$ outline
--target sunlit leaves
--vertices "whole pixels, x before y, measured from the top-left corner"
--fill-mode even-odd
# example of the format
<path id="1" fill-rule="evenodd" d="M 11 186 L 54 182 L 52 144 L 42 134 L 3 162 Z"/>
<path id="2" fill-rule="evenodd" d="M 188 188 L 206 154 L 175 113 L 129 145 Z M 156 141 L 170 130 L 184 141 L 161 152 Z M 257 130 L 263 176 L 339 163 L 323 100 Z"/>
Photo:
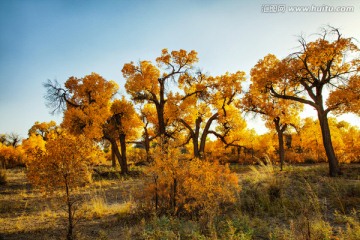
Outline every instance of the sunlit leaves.
<path id="1" fill-rule="evenodd" d="M 258 91 L 262 92 L 266 92 L 268 87 L 269 87 L 274 83 L 278 81 L 277 77 L 275 74 L 279 65 L 280 61 L 276 56 L 272 54 L 269 54 L 260 60 L 258 62 L 251 70 L 252 85 L 254 89 L 258 89 Z"/>
<path id="2" fill-rule="evenodd" d="M 65 84 L 65 86 L 71 94 L 71 98 L 66 100 L 73 104 L 69 104 L 64 114 L 64 119 L 62 126 L 70 130 L 70 132 L 77 134 L 85 134 L 88 138 L 99 139 L 103 136 L 102 126 L 111 115 L 110 108 L 110 102 L 119 88 L 115 82 L 106 80 L 96 73 L 91 74 L 79 79 L 74 77 L 69 78 Z"/>
<path id="3" fill-rule="evenodd" d="M 322 138 L 318 120 L 310 118 L 306 118 L 302 120 L 301 125 L 298 130 L 298 133 L 293 135 L 293 145 L 300 155 L 299 161 L 307 161 L 320 162 L 326 160 L 326 154 L 322 144 Z M 358 162 L 360 153 L 359 143 L 360 139 L 360 130 L 346 122 L 342 121 L 338 121 L 334 118 L 329 118 L 329 123 L 332 135 L 331 136 L 334 148 L 336 152 L 340 162 Z"/>
<path id="4" fill-rule="evenodd" d="M 114 124 L 115 130 L 119 133 L 125 134 L 128 138 L 128 140 L 136 140 L 139 136 L 140 132 L 139 130 L 143 125 L 143 124 L 140 119 L 134 108 L 133 104 L 125 99 L 125 97 L 120 98 L 122 99 L 117 99 L 112 102 L 111 109 L 111 114 L 114 119 L 115 120 L 111 123 Z"/>
<path id="5" fill-rule="evenodd" d="M 7 145 L 0 142 L 0 168 L 5 168 L 14 167 L 20 165 L 22 165 L 24 160 L 24 156 L 22 148 L 19 146 L 20 147 L 15 147 L 11 145 Z"/>
<path id="6" fill-rule="evenodd" d="M 56 131 L 58 127 L 55 121 L 45 122 L 41 122 L 36 121 L 34 125 L 29 129 L 28 133 L 29 137 L 34 134 L 35 135 L 39 135 L 45 140 L 49 139 L 54 132 Z"/>
<path id="7" fill-rule="evenodd" d="M 356 75 L 351 77 L 350 78 L 346 84 L 340 86 L 335 90 L 331 92 L 329 97 L 326 103 L 330 107 L 328 108 L 333 108 L 335 113 L 339 114 L 349 112 L 356 113 L 354 114 L 360 115 L 360 75 Z"/>
<path id="8" fill-rule="evenodd" d="M 40 154 L 40 155 L 44 152 L 46 151 L 45 146 L 46 142 L 42 136 L 38 134 L 34 134 L 33 132 L 27 139 L 23 140 L 22 144 L 22 148 L 26 154 L 27 156 L 27 160 L 28 162 L 33 160 L 35 158 Z"/>
<path id="9" fill-rule="evenodd" d="M 357 46 L 353 44 L 351 38 L 341 38 L 343 37 L 332 40 L 329 40 L 324 38 L 320 38 L 315 41 L 305 44 L 304 45 L 305 51 L 299 57 L 300 60 L 307 63 L 307 67 L 318 79 L 335 76 L 349 71 L 353 67 L 351 63 L 344 61 L 346 56 L 344 53 L 347 51 L 358 51 Z"/>
<path id="10" fill-rule="evenodd" d="M 217 161 L 211 162 L 196 159 L 190 160 L 181 159 L 179 151 L 173 147 L 168 153 L 162 154 L 157 154 L 153 163 L 148 170 L 148 174 L 154 181 L 149 185 L 146 194 L 151 198 L 156 195 L 158 200 L 157 203 L 160 210 L 166 210 L 176 214 L 180 214 L 187 213 L 193 215 L 200 213 L 206 215 L 218 214 L 222 204 L 235 202 L 238 190 L 239 192 L 238 177 L 226 166 L 220 165 Z"/>
<path id="11" fill-rule="evenodd" d="M 175 82 L 193 68 L 193 64 L 197 62 L 197 53 L 194 51 L 188 52 L 184 50 L 172 51 L 170 54 L 167 49 L 163 49 L 160 57 L 156 58 L 157 66 L 153 65 L 150 61 L 141 61 L 136 65 L 132 62 L 125 64 L 122 70 L 123 75 L 126 80 L 125 88 L 134 101 L 144 103 L 155 105 L 157 116 L 157 120 L 156 129 L 158 134 L 167 138 L 172 135 L 174 131 L 166 128 L 174 124 L 173 120 L 175 119 L 174 114 L 177 114 L 173 106 L 168 106 L 168 98 L 172 98 L 176 96 L 168 88 L 170 79 L 176 81 Z"/>
<path id="12" fill-rule="evenodd" d="M 344 104 L 349 103 L 347 99 L 331 92 L 338 88 L 345 88 L 349 83 L 349 79 L 353 78 L 358 75 L 359 67 L 358 55 L 360 51 L 354 43 L 352 38 L 343 38 L 338 29 L 327 27 L 323 32 L 318 39 L 308 42 L 303 38 L 299 38 L 300 46 L 300 50 L 291 54 L 285 58 L 279 61 L 272 55 L 268 55 L 255 66 L 251 73 L 252 76 L 256 76 L 255 81 L 259 83 L 259 91 L 270 92 L 271 96 L 281 99 L 297 102 L 309 105 L 314 108 L 317 112 L 321 128 L 323 144 L 325 149 L 329 164 L 330 175 L 334 177 L 339 173 L 338 161 L 331 140 L 331 133 L 327 117 L 328 113 L 335 110 Z M 325 105 L 327 90 L 330 91 L 330 97 L 329 106 Z"/>
<path id="13" fill-rule="evenodd" d="M 83 136 L 75 137 L 64 132 L 55 139 L 51 139 L 46 142 L 45 150 L 35 156 L 32 160 L 27 163 L 28 171 L 28 177 L 31 182 L 36 185 L 45 188 L 49 190 L 53 190 L 59 187 L 63 187 L 67 186 L 72 189 L 85 183 L 90 181 L 90 176 L 89 165 L 98 162 L 98 155 L 95 151 L 100 151 L 93 145 L 94 144 Z"/>
<path id="14" fill-rule="evenodd" d="M 198 61 L 197 52 L 193 50 L 189 53 L 185 50 L 181 49 L 178 51 L 172 51 L 170 54 L 167 49 L 163 49 L 162 52 L 161 56 L 156 59 L 156 63 L 157 62 L 159 66 L 164 66 L 168 68 L 168 69 L 175 68 L 181 69 L 187 66 L 190 67 L 195 63 Z M 165 76 L 167 75 L 166 73 Z"/>
<path id="15" fill-rule="evenodd" d="M 149 61 L 140 61 L 139 66 L 135 66 L 132 62 L 124 65 L 122 71 L 123 75 L 127 80 L 126 85 L 125 83 L 125 88 L 130 95 L 136 100 L 141 101 L 150 99 L 154 100 L 157 95 L 158 98 L 159 92 L 158 79 L 160 76 L 160 70 Z"/>
<path id="16" fill-rule="evenodd" d="M 212 133 L 226 141 L 226 136 L 247 127 L 239 113 L 240 111 L 234 107 L 238 103 L 238 98 L 242 90 L 241 83 L 245 81 L 245 73 L 240 71 L 235 73 L 226 73 L 222 75 L 214 77 L 205 75 L 200 72 L 193 73 L 192 75 L 188 73 L 182 76 L 179 80 L 179 87 L 182 91 L 179 100 L 179 111 L 178 120 L 184 125 L 188 132 L 188 139 L 192 139 L 194 150 L 194 156 L 198 157 L 204 154 L 206 139 L 209 133 Z M 211 127 L 216 123 L 221 126 L 217 128 L 220 132 L 213 132 Z M 200 140 L 200 145 L 198 150 L 198 143 Z"/>

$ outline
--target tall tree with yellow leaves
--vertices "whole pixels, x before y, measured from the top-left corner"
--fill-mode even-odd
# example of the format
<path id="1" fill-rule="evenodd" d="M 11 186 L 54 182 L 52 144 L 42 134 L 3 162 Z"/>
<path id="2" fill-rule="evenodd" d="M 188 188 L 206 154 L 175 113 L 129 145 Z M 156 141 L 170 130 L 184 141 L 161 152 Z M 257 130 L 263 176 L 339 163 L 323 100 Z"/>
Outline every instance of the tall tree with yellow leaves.
<path id="1" fill-rule="evenodd" d="M 126 139 L 137 137 L 138 130 L 141 126 L 141 122 L 131 103 L 124 98 L 120 99 L 112 99 L 118 90 L 118 86 L 115 82 L 106 80 L 95 72 L 82 78 L 71 77 L 65 83 L 65 88 L 62 88 L 54 83 L 48 82 L 45 86 L 48 91 L 47 98 L 50 102 L 50 106 L 64 110 L 64 118 L 62 127 L 69 130 L 72 134 L 79 135 L 83 134 L 90 139 L 99 140 L 103 138 L 107 139 L 111 144 L 114 152 L 118 160 L 123 174 L 128 173 L 126 153 Z M 121 152 L 120 153 L 117 141 L 121 142 L 120 143 Z"/>
<path id="2" fill-rule="evenodd" d="M 122 69 L 123 76 L 126 80 L 125 88 L 135 102 L 145 102 L 154 105 L 156 109 L 157 119 L 157 123 L 156 127 L 157 133 L 163 143 L 166 143 L 168 138 L 173 134 L 166 128 L 171 124 L 171 116 L 166 116 L 168 97 L 171 92 L 167 87 L 171 84 L 171 80 L 177 82 L 177 79 L 184 74 L 192 69 L 194 63 L 198 62 L 197 52 L 193 51 L 188 52 L 184 50 L 172 51 L 170 54 L 167 49 L 163 49 L 161 56 L 156 59 L 157 65 L 156 67 L 151 61 L 140 61 L 137 65 L 132 62 L 125 64 Z"/>
<path id="3" fill-rule="evenodd" d="M 178 105 L 177 120 L 184 125 L 188 132 L 187 143 L 192 139 L 194 157 L 199 158 L 204 157 L 206 141 L 209 134 L 213 134 L 225 141 L 225 136 L 229 133 L 232 128 L 233 131 L 236 123 L 242 120 L 240 116 L 235 117 L 237 109 L 232 108 L 236 102 L 236 98 L 241 92 L 241 84 L 245 79 L 245 73 L 240 71 L 232 74 L 228 73 L 215 77 L 207 76 L 199 72 L 192 74 L 187 73 L 180 77 L 179 82 L 179 87 L 183 92 L 177 96 Z M 223 127 L 221 132 L 215 132 L 212 128 L 214 121 Z"/>
<path id="4" fill-rule="evenodd" d="M 317 112 L 321 130 L 323 144 L 329 164 L 329 170 L 330 176 L 336 177 L 340 172 L 338 161 L 334 152 L 328 120 L 328 114 L 341 106 L 344 102 L 342 98 L 333 98 L 330 105 L 325 104 L 325 98 L 327 89 L 332 92 L 338 87 L 346 86 L 352 82 L 348 80 L 356 78 L 360 70 L 360 59 L 356 58 L 359 51 L 358 47 L 354 44 L 352 38 L 346 38 L 341 35 L 338 29 L 328 27 L 321 33 L 319 38 L 308 43 L 304 38 L 300 38 L 300 50 L 279 61 L 274 57 L 271 63 L 264 62 L 266 59 L 260 61 L 252 71 L 258 75 L 261 89 L 270 93 L 274 97 L 306 104 L 314 108 Z"/>
<path id="5" fill-rule="evenodd" d="M 140 119 L 134 108 L 132 103 L 126 100 L 124 96 L 122 99 L 117 99 L 112 102 L 111 109 L 111 116 L 107 122 L 107 132 L 109 129 L 112 134 L 116 134 L 117 136 L 113 136 L 114 139 L 119 139 L 121 152 L 121 159 L 120 164 L 123 174 L 128 172 L 127 164 L 126 147 L 127 141 L 131 141 L 135 140 L 139 137 L 141 128 L 143 124 Z"/>
<path id="6" fill-rule="evenodd" d="M 65 83 L 65 88 L 55 81 L 53 82 L 49 80 L 44 86 L 47 91 L 45 98 L 47 101 L 47 106 L 53 109 L 52 113 L 64 111 L 64 117 L 61 126 L 73 134 L 78 135 L 84 134 L 89 139 L 99 140 L 102 138 L 109 140 L 112 145 L 118 159 L 120 166 L 122 166 L 121 160 L 122 158 L 115 136 L 112 132 L 108 132 L 106 127 L 111 115 L 111 100 L 117 92 L 118 86 L 115 82 L 106 80 L 97 73 L 93 73 L 82 78 L 70 77 Z M 126 169 L 123 169 L 122 173 L 126 173 Z"/>
<path id="7" fill-rule="evenodd" d="M 260 114 L 261 118 L 264 120 L 267 127 L 276 131 L 278 139 L 280 168 L 282 171 L 285 158 L 284 135 L 285 131 L 291 127 L 296 128 L 300 121 L 299 114 L 303 108 L 303 104 L 295 101 L 287 101 L 283 99 L 273 97 L 270 92 L 265 90 L 262 85 L 264 79 L 263 70 L 272 68 L 279 62 L 274 55 L 268 55 L 254 67 L 251 73 L 251 84 L 248 91 L 243 98 L 240 106 L 244 111 L 256 114 Z M 257 70 L 261 69 L 261 71 Z"/>

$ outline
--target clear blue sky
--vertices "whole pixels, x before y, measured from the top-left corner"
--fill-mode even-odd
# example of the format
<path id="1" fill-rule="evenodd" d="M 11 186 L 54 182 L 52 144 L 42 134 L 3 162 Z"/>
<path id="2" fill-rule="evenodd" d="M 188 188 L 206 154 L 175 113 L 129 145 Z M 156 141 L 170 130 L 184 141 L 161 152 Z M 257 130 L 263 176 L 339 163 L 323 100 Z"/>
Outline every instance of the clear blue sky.
<path id="1" fill-rule="evenodd" d="M 48 79 L 56 79 L 63 84 L 70 76 L 82 77 L 93 72 L 97 72 L 107 79 L 116 81 L 120 86 L 120 92 L 124 93 L 124 80 L 120 71 L 124 63 L 141 59 L 154 60 L 160 53 L 162 48 L 196 50 L 199 54 L 200 61 L 198 66 L 208 73 L 215 75 L 240 70 L 249 71 L 259 59 L 271 52 L 283 58 L 297 46 L 297 36 L 301 34 L 308 35 L 318 31 L 320 27 L 328 24 L 340 28 L 344 35 L 360 39 L 360 1 L 284 1 L 196 0 L 156 0 L 0 0 L 0 133 L 16 132 L 26 137 L 27 131 L 35 121 L 47 121 L 54 119 L 59 123 L 62 117 L 50 115 L 43 98 L 45 91 L 41 84 Z M 292 13 L 288 11 L 284 13 L 261 13 L 262 5 L 272 3 L 302 6 L 354 6 L 354 12 L 350 13 Z"/>

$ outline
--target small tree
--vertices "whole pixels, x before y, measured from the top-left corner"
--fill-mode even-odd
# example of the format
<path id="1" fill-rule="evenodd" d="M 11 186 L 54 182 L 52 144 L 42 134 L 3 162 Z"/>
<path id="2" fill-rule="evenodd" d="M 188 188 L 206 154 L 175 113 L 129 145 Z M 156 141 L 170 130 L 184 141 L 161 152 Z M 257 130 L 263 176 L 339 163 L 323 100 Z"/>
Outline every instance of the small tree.
<path id="1" fill-rule="evenodd" d="M 84 136 L 75 137 L 65 133 L 63 133 L 56 138 L 48 141 L 47 140 L 45 152 L 40 150 L 33 154 L 32 161 L 28 161 L 28 177 L 31 183 L 44 189 L 50 191 L 58 189 L 62 189 L 65 195 L 68 217 L 68 224 L 67 239 L 69 240 L 74 239 L 73 233 L 74 225 L 75 207 L 76 201 L 74 197 L 74 189 L 87 183 L 91 180 L 91 175 L 89 169 L 89 165 L 94 162 L 98 149 L 88 140 Z"/>
<path id="2" fill-rule="evenodd" d="M 119 162 L 121 169 L 121 173 L 125 174 L 128 172 L 126 158 L 126 148 L 125 144 L 127 139 L 134 137 L 130 133 L 135 132 L 140 123 L 137 118 L 136 113 L 131 105 L 123 98 L 121 100 L 113 99 L 118 90 L 118 85 L 113 81 L 108 81 L 98 74 L 93 73 L 82 78 L 70 77 L 65 83 L 64 89 L 55 81 L 49 81 L 43 85 L 47 90 L 46 96 L 47 106 L 53 109 L 53 112 L 64 111 L 64 119 L 61 126 L 74 135 L 84 135 L 88 138 L 97 141 L 104 139 L 108 140 L 111 144 L 111 148 Z M 128 119 L 132 119 L 134 131 L 127 124 Z M 118 145 L 118 139 L 120 142 L 122 152 L 120 153 Z"/>
<path id="3" fill-rule="evenodd" d="M 118 135 L 117 138 L 119 139 L 121 152 L 121 159 L 119 159 L 121 169 L 123 174 L 128 172 L 127 161 L 127 154 L 126 145 L 127 141 L 135 140 L 138 136 L 140 132 L 141 126 L 142 128 L 142 123 L 131 102 L 127 101 L 123 95 L 122 100 L 117 99 L 112 102 L 111 109 L 111 116 L 108 121 L 106 127 L 108 131 L 112 131 L 108 135 Z M 114 140 L 117 137 L 113 136 Z M 112 150 L 115 150 L 113 145 Z"/>
<path id="4" fill-rule="evenodd" d="M 23 164 L 23 152 L 20 143 L 21 143 L 21 139 L 19 135 L 14 133 L 10 133 L 12 134 L 0 134 L 0 168 L 9 168 L 21 165 Z"/>

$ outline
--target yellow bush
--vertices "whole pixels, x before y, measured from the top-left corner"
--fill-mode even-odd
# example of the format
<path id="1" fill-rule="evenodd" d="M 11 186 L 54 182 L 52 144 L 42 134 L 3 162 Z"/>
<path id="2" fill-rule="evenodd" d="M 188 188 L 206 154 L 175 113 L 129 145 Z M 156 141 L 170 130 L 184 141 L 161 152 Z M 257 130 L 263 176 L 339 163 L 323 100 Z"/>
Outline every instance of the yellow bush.
<path id="1" fill-rule="evenodd" d="M 230 172 L 230 169 L 226 166 L 221 165 L 217 162 L 208 162 L 197 159 L 193 159 L 192 161 L 187 162 L 184 176 L 182 189 L 184 192 L 179 197 L 179 202 L 183 204 L 187 212 L 192 212 L 198 209 L 207 212 L 217 210 L 221 203 L 231 202 L 235 202 L 236 193 L 239 191 L 239 187 L 237 175 Z"/>
<path id="2" fill-rule="evenodd" d="M 218 213 L 222 204 L 235 202 L 239 187 L 237 175 L 230 172 L 228 166 L 221 165 L 217 162 L 210 162 L 198 159 L 189 159 L 181 158 L 182 155 L 175 149 L 171 149 L 166 153 L 157 155 L 152 165 L 149 169 L 148 173 L 151 177 L 151 182 L 146 192 L 147 197 L 154 201 L 153 202 L 157 211 L 170 213 L 176 215 L 190 214 L 192 216 L 197 216 L 202 215 L 213 216 Z"/>
<path id="3" fill-rule="evenodd" d="M 8 146 L 1 143 L 0 144 L 0 168 L 12 168 L 18 166 L 20 166 L 24 164 L 24 155 L 22 150 L 21 147 Z"/>

